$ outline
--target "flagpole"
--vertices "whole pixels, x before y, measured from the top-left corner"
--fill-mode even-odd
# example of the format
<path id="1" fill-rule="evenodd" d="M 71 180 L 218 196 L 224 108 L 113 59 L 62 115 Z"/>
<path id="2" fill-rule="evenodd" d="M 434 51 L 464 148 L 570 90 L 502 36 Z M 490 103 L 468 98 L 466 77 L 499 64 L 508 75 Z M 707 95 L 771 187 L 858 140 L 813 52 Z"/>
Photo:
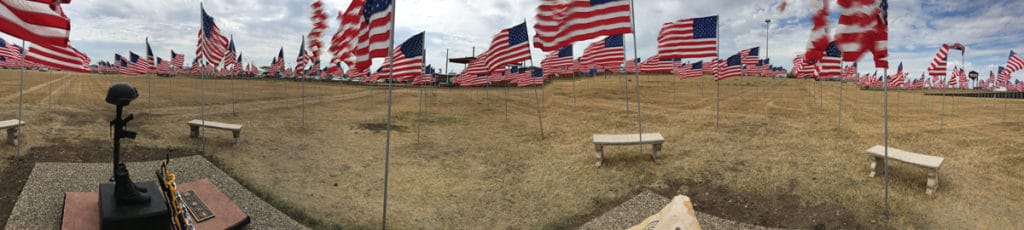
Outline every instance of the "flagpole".
<path id="1" fill-rule="evenodd" d="M 643 141 L 643 129 L 642 122 L 641 103 L 640 98 L 641 100 L 640 83 L 639 72 L 638 71 L 634 73 L 635 75 L 635 81 L 637 109 L 638 131 L 639 131 L 638 136 L 639 142 L 642 143 Z M 638 58 L 637 41 L 637 35 L 635 27 L 634 6 L 634 1 L 630 0 L 631 25 L 631 29 L 633 32 L 634 59 Z M 641 160 L 643 157 L 643 145 L 639 145 Z M 652 155 L 652 161 L 656 162 L 657 159 L 656 156 Z"/>
<path id="2" fill-rule="evenodd" d="M 715 79 L 716 87 L 716 121 L 715 125 L 716 129 L 719 127 L 720 121 L 720 81 L 717 79 Z M 720 24 L 718 16 L 716 14 L 716 56 L 719 56 L 719 62 L 721 62 L 720 55 Z M 722 70 L 722 66 L 718 63 L 711 63 L 717 66 L 717 72 L 714 74 L 719 74 Z M 702 85 L 702 96 L 703 94 L 703 83 Z M 728 63 L 727 59 L 725 63 Z"/>
<path id="3" fill-rule="evenodd" d="M 51 70 L 49 73 L 50 80 L 48 83 L 48 106 L 47 113 L 50 113 L 52 108 L 52 96 L 53 92 L 52 91 L 53 73 Z"/>
<path id="4" fill-rule="evenodd" d="M 417 144 L 421 143 L 420 142 L 421 131 L 421 125 L 424 114 L 423 107 L 426 103 L 425 92 L 422 84 L 419 88 L 420 88 L 420 99 L 419 112 L 417 122 Z M 425 49 L 425 31 L 423 31 L 424 37 L 421 46 L 421 69 L 425 70 L 426 64 L 426 57 L 427 57 Z M 507 110 L 507 102 L 506 104 L 506 112 Z M 412 81 L 415 82 L 415 79 Z"/>
<path id="5" fill-rule="evenodd" d="M 386 229 L 387 217 L 387 208 L 389 169 L 390 148 L 392 127 L 391 123 L 392 107 L 392 83 L 394 62 L 392 60 L 389 64 L 389 73 L 387 84 L 388 88 L 387 95 L 386 141 L 385 152 L 384 181 L 383 200 L 382 229 Z M 389 52 L 388 57 L 392 57 L 394 52 L 395 9 L 396 2 L 392 1 L 391 4 L 389 46 L 388 45 Z"/>
<path id="6" fill-rule="evenodd" d="M 841 129 L 841 124 L 842 118 L 841 120 L 842 111 L 843 85 L 844 81 L 842 72 L 841 68 L 839 79 L 840 80 L 839 85 L 838 107 L 837 116 L 837 127 L 836 129 L 838 133 Z M 839 66 L 842 67 L 842 65 Z"/>
<path id="7" fill-rule="evenodd" d="M 21 65 L 19 91 L 18 123 L 24 122 L 23 117 L 24 85 L 25 63 L 25 57 L 26 53 L 25 51 L 26 47 L 25 42 L 22 38 L 22 45 L 20 51 L 21 61 Z M 16 151 L 15 160 L 20 156 L 21 144 L 22 141 L 16 141 Z M 17 136 L 21 136 L 24 126 L 20 127 L 22 128 L 17 129 Z"/>
<path id="8" fill-rule="evenodd" d="M 544 83 L 542 80 L 541 84 L 536 85 L 535 90 L 535 97 L 537 100 L 537 109 L 539 128 L 540 130 L 541 140 L 544 140 L 543 123 L 542 115 L 543 99 L 538 93 L 539 89 L 542 89 Z M 531 53 L 530 58 L 530 62 L 531 66 L 535 68 L 532 56 L 533 43 L 528 41 Z M 533 77 L 531 71 L 531 84 L 533 84 Z M 526 21 L 524 18 L 524 24 Z M 543 69 L 540 70 L 543 71 Z"/>

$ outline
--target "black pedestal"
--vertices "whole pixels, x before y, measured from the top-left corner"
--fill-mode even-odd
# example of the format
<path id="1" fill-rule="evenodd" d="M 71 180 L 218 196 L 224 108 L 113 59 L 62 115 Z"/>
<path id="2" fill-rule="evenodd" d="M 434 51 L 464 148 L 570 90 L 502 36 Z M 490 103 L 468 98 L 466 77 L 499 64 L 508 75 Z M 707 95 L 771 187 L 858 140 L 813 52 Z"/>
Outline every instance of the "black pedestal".
<path id="1" fill-rule="evenodd" d="M 118 204 L 114 195 L 115 187 L 115 183 L 102 183 L 99 187 L 99 204 L 101 225 L 101 229 L 152 229 L 156 230 L 169 229 L 171 225 L 171 213 L 157 183 L 153 181 L 135 182 L 137 187 L 144 188 L 148 191 L 142 194 L 148 195 L 150 199 L 149 203 L 145 204 L 140 204 L 126 205 Z"/>

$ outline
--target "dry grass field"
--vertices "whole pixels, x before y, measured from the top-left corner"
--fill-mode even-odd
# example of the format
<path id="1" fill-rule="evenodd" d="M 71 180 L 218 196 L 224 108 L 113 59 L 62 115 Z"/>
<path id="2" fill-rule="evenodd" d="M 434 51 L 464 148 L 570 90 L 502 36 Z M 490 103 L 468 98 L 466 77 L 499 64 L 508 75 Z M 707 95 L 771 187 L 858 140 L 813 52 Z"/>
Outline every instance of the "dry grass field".
<path id="1" fill-rule="evenodd" d="M 795 228 L 880 228 L 888 224 L 897 228 L 942 229 L 1024 229 L 1024 138 L 1024 101 L 983 98 L 946 97 L 942 129 L 939 122 L 941 96 L 923 96 L 922 91 L 889 92 L 889 139 L 891 147 L 946 157 L 940 173 L 940 187 L 934 196 L 925 196 L 926 170 L 907 164 L 892 162 L 890 188 L 891 217 L 886 221 L 883 211 L 883 178 L 867 178 L 870 169 L 866 149 L 883 141 L 882 91 L 860 90 L 848 83 L 843 89 L 842 128 L 836 130 L 839 83 L 807 80 L 746 78 L 713 82 L 710 78 L 679 80 L 669 76 L 641 76 L 643 132 L 660 132 L 666 139 L 660 163 L 651 163 L 647 145 L 642 157 L 637 146 L 606 147 L 605 165 L 597 169 L 590 137 L 597 133 L 634 133 L 638 131 L 634 82 L 629 80 L 629 112 L 620 75 L 577 79 L 574 106 L 572 80 L 557 80 L 543 88 L 543 140 L 539 134 L 535 88 L 427 89 L 423 120 L 417 126 L 420 89 L 399 88 L 394 91 L 393 121 L 395 128 L 391 141 L 388 225 L 394 228 L 469 229 L 492 228 L 573 228 L 647 188 L 663 195 L 685 194 L 693 198 L 697 210 L 732 220 L 767 226 Z M 316 228 L 375 228 L 380 226 L 384 170 L 385 133 L 378 128 L 386 119 L 386 91 L 381 87 L 340 85 L 336 83 L 307 83 L 303 100 L 301 82 L 273 80 L 205 80 L 208 120 L 243 124 L 242 143 L 232 147 L 230 131 L 208 130 L 205 155 L 247 187 L 297 219 Z M 128 127 L 140 133 L 138 139 L 127 142 L 127 156 L 135 149 L 151 148 L 197 152 L 201 145 L 188 137 L 187 121 L 201 116 L 196 78 L 125 77 L 30 71 L 25 78 L 24 120 L 28 123 L 21 154 L 55 154 L 43 150 L 56 145 L 83 151 L 110 151 L 108 122 L 115 108 L 102 101 L 110 82 L 131 81 L 143 95 L 127 108 L 137 117 Z M 19 72 L 0 69 L 0 120 L 17 118 Z M 0 172 L 31 170 L 15 167 L 15 147 L 0 144 Z M 5 192 L 1 209 L 8 213 L 17 194 Z M 716 86 L 721 92 L 720 126 L 716 127 Z M 3 175 L 0 184 L 12 184 L 11 176 Z M 141 181 L 148 172 L 132 172 Z"/>

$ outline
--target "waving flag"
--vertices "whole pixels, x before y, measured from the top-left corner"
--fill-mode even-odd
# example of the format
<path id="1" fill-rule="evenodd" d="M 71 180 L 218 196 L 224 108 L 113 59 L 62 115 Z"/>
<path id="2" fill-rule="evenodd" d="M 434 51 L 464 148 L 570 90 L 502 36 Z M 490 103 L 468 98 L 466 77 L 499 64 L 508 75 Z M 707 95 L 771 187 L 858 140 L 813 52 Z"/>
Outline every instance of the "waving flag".
<path id="1" fill-rule="evenodd" d="M 385 79 L 388 77 L 392 63 L 394 64 L 393 78 L 399 81 L 403 82 L 411 80 L 423 74 L 424 36 L 424 31 L 411 37 L 397 47 L 396 48 L 393 56 L 382 64 L 382 69 L 374 74 L 374 79 Z"/>
<path id="2" fill-rule="evenodd" d="M 14 44 L 9 43 L 3 39 L 1 37 L 0 40 L 0 57 L 6 57 L 12 59 L 20 59 L 21 53 L 21 48 Z"/>
<path id="3" fill-rule="evenodd" d="M 810 9 L 814 14 L 812 18 L 813 25 L 809 40 L 804 55 L 804 63 L 815 63 L 823 56 L 831 41 L 830 30 L 828 25 L 829 9 L 829 0 L 809 0 L 808 5 Z"/>
<path id="4" fill-rule="evenodd" d="M 25 56 L 25 61 L 36 63 L 53 68 L 57 69 L 81 72 L 89 72 L 89 58 L 83 53 L 70 46 L 70 44 L 60 46 L 45 44 L 33 44 L 27 52 Z"/>
<path id="5" fill-rule="evenodd" d="M 233 35 L 229 40 L 228 51 L 224 56 L 222 62 L 222 69 L 229 70 L 233 69 L 237 66 L 241 64 L 236 59 L 236 52 L 235 45 L 233 41 Z"/>
<path id="6" fill-rule="evenodd" d="M 294 68 L 296 76 L 297 75 L 301 75 L 303 71 L 307 65 L 308 59 L 308 54 L 305 49 L 305 39 L 304 37 L 301 43 L 300 42 L 300 47 L 296 60 L 296 65 Z"/>
<path id="7" fill-rule="evenodd" d="M 455 80 L 455 82 L 461 85 L 466 86 L 473 86 L 471 85 L 466 85 L 466 83 L 477 83 L 475 85 L 486 84 L 486 77 L 483 83 L 478 83 L 478 76 L 487 74 L 487 67 L 486 65 L 487 53 L 482 53 L 473 60 L 469 62 L 467 66 L 459 75 Z"/>
<path id="8" fill-rule="evenodd" d="M 691 64 L 688 66 L 684 66 L 683 70 L 679 72 L 680 78 L 681 79 L 690 78 L 701 77 L 702 75 L 703 63 L 702 61 L 698 61 L 698 62 Z"/>
<path id="9" fill-rule="evenodd" d="M 640 62 L 639 58 L 638 58 L 634 60 L 626 60 L 624 64 L 624 68 L 626 73 L 636 73 L 638 70 L 638 65 Z"/>
<path id="10" fill-rule="evenodd" d="M 581 57 L 581 64 L 588 65 L 596 65 L 605 68 L 614 67 L 616 70 L 625 58 L 624 44 L 623 41 L 623 35 L 613 35 L 597 41 L 588 46 Z"/>
<path id="11" fill-rule="evenodd" d="M 817 62 L 815 66 L 816 74 L 815 78 L 828 78 L 836 76 L 840 76 L 841 72 L 841 59 L 842 53 L 837 46 L 836 42 L 831 42 L 825 51 L 825 55 Z"/>
<path id="12" fill-rule="evenodd" d="M 928 68 L 928 76 L 945 76 L 947 71 L 947 67 L 948 53 L 949 46 L 946 44 L 942 44 L 942 45 Z"/>
<path id="13" fill-rule="evenodd" d="M 484 53 L 487 53 L 485 60 L 488 72 L 493 72 L 499 70 L 504 69 L 506 65 L 519 62 L 530 59 L 530 45 L 528 41 L 529 37 L 527 31 L 526 23 L 524 23 L 500 31 L 493 39 L 490 48 Z"/>
<path id="14" fill-rule="evenodd" d="M 213 18 L 206 13 L 201 2 L 201 16 L 202 26 L 198 33 L 198 37 L 196 56 L 204 59 L 211 64 L 215 66 L 219 65 L 227 52 L 228 38 L 222 35 Z"/>
<path id="15" fill-rule="evenodd" d="M 658 36 L 658 55 L 667 58 L 713 58 L 718 56 L 717 49 L 717 32 L 718 16 L 711 16 L 700 18 L 690 18 L 663 24 Z"/>
<path id="16" fill-rule="evenodd" d="M 563 70 L 572 65 L 573 63 L 573 49 L 572 45 L 561 48 L 558 50 L 550 52 L 547 57 L 541 61 L 542 68 L 552 70 Z M 557 72 L 555 71 L 548 71 L 551 72 Z"/>
<path id="17" fill-rule="evenodd" d="M 908 73 L 904 72 L 902 62 L 900 62 L 897 72 L 890 78 L 888 83 L 889 87 L 898 88 L 903 86 L 905 82 L 906 77 Z"/>
<path id="18" fill-rule="evenodd" d="M 185 59 L 184 54 L 175 53 L 172 49 L 171 54 L 171 65 L 176 69 L 181 69 L 183 68 L 184 60 Z"/>
<path id="19" fill-rule="evenodd" d="M 670 59 L 662 58 L 657 55 L 653 55 L 643 62 L 639 64 L 639 71 L 642 73 L 670 73 L 674 67 L 676 62 L 680 61 L 680 59 Z"/>
<path id="20" fill-rule="evenodd" d="M 517 86 L 521 87 L 525 87 L 539 85 L 543 85 L 544 81 L 545 80 L 543 76 L 544 74 L 542 69 L 537 69 L 533 70 L 530 78 L 523 80 L 521 80 L 517 82 Z"/>
<path id="21" fill-rule="evenodd" d="M 553 51 L 572 44 L 573 42 L 586 40 L 606 35 L 614 35 L 631 33 L 631 8 L 630 0 L 542 0 L 537 10 L 534 41 L 534 46 L 546 52 Z"/>
<path id="22" fill-rule="evenodd" d="M 739 77 L 741 72 L 742 63 L 742 59 L 740 54 L 736 54 L 731 56 L 724 62 L 720 62 L 719 72 L 715 75 L 715 81 L 719 81 L 725 79 L 733 77 Z"/>
<path id="23" fill-rule="evenodd" d="M 835 36 L 840 48 L 843 53 L 843 61 L 854 62 L 858 61 L 863 54 L 870 51 L 873 55 L 876 68 L 888 68 L 888 49 L 887 42 L 888 38 L 887 17 L 887 13 L 888 7 L 887 0 L 837 0 L 837 4 L 841 7 L 838 27 Z"/>
<path id="24" fill-rule="evenodd" d="M 1019 56 L 1011 49 L 1010 52 L 1007 64 L 1005 68 L 999 71 L 999 83 L 1005 86 L 1008 82 L 1011 77 L 1012 73 L 1024 68 L 1024 59 Z"/>
<path id="25" fill-rule="evenodd" d="M 129 75 L 145 74 L 148 68 L 146 65 L 145 60 L 144 60 L 138 55 L 133 52 L 130 52 L 129 59 L 130 59 L 129 68 Z"/>
<path id="26" fill-rule="evenodd" d="M 162 74 L 166 74 L 170 72 L 170 63 L 166 61 L 165 61 L 161 58 L 157 57 L 156 64 L 157 68 L 156 69 L 157 73 Z"/>
<path id="27" fill-rule="evenodd" d="M 118 69 L 120 74 L 133 75 L 133 74 L 130 67 L 129 62 L 125 57 L 118 54 L 115 54 L 115 59 L 117 63 Z M 195 67 L 192 68 L 195 69 Z"/>
<path id="28" fill-rule="evenodd" d="M 148 37 L 147 36 L 145 40 L 146 46 L 146 50 L 147 54 L 146 59 L 147 66 L 148 68 L 147 73 L 153 73 L 156 69 L 157 66 L 155 64 L 154 56 L 150 45 L 148 41 Z"/>
<path id="29" fill-rule="evenodd" d="M 739 53 L 741 57 L 743 66 L 744 65 L 753 66 L 758 64 L 759 58 L 759 47 L 755 47 L 749 49 L 743 50 Z"/>
<path id="30" fill-rule="evenodd" d="M 35 44 L 47 45 L 47 47 L 60 47 L 71 48 L 68 44 L 70 29 L 70 20 L 64 13 L 61 5 L 70 3 L 70 0 L 2 0 L 0 3 L 0 32 L 2 32 Z"/>
<path id="31" fill-rule="evenodd" d="M 324 12 L 322 0 L 316 0 L 311 4 L 312 12 L 310 19 L 312 23 L 312 28 L 306 37 L 309 41 L 309 48 L 311 55 L 310 59 L 314 60 L 313 63 L 319 63 L 319 59 L 321 52 L 322 43 L 321 38 L 327 27 L 326 20 L 328 15 Z"/>
<path id="32" fill-rule="evenodd" d="M 394 5 L 393 0 L 353 0 L 346 11 L 339 16 L 341 23 L 336 34 L 332 38 L 331 50 L 333 54 L 331 63 L 344 62 L 351 68 L 362 70 L 370 67 L 372 58 L 388 56 L 393 21 Z"/>

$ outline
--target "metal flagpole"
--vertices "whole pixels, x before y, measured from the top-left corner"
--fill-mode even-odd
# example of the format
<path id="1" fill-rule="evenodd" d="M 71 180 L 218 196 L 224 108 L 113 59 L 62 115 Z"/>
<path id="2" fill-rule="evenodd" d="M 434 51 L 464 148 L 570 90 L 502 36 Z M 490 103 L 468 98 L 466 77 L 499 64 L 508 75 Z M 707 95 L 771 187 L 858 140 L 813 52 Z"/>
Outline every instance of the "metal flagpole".
<path id="1" fill-rule="evenodd" d="M 394 63 L 390 61 L 388 70 L 389 74 L 387 84 L 388 88 L 387 93 L 387 103 L 386 134 L 384 182 L 383 199 L 382 229 L 386 229 L 387 217 L 387 208 L 389 169 L 390 148 L 392 127 L 391 123 L 392 105 L 392 93 L 393 89 L 392 87 L 393 69 Z M 395 7 L 395 3 L 393 0 L 391 3 L 390 33 L 388 50 L 389 48 L 388 57 L 393 57 L 394 51 Z"/>
<path id="2" fill-rule="evenodd" d="M 943 130 L 944 126 L 944 108 L 946 96 L 946 87 L 948 86 L 948 82 L 946 81 L 945 76 L 942 77 L 942 81 L 939 85 L 943 87 L 939 90 L 942 92 L 941 95 L 940 117 L 940 130 Z"/>
<path id="3" fill-rule="evenodd" d="M 49 73 L 50 78 L 51 78 L 49 82 L 48 83 L 48 89 L 49 93 L 48 98 L 48 106 L 47 113 L 50 113 L 52 108 L 52 96 L 53 92 L 52 91 L 53 73 L 51 70 Z"/>
<path id="4" fill-rule="evenodd" d="M 767 19 L 765 20 L 766 26 L 765 47 L 765 60 L 769 60 L 769 55 L 768 51 L 769 45 L 769 35 L 771 19 Z M 767 119 L 769 111 L 768 107 L 765 107 L 765 116 Z M 771 65 L 770 66 L 767 62 L 761 64 L 768 65 L 769 71 L 773 72 Z M 760 84 L 761 93 L 764 94 L 764 84 Z M 771 74 L 770 72 L 768 77 L 774 78 Z"/>
<path id="5" fill-rule="evenodd" d="M 543 123 L 542 117 L 543 99 L 538 93 L 539 89 L 542 89 L 544 83 L 543 82 L 535 87 L 535 98 L 537 98 L 537 108 L 538 120 L 540 132 L 541 140 L 544 140 Z M 530 60 L 531 67 L 536 68 L 533 61 L 532 55 L 533 43 L 528 43 L 531 51 Z M 533 77 L 531 72 L 531 82 Z M 526 21 L 524 18 L 524 24 Z"/>
<path id="6" fill-rule="evenodd" d="M 640 97 L 641 99 L 639 71 L 635 71 L 635 88 L 637 96 L 636 96 L 638 120 L 638 139 L 642 144 L 643 136 L 642 116 L 641 111 L 641 104 Z M 635 27 L 635 17 L 633 17 L 634 7 L 634 1 L 630 0 L 631 25 L 631 29 L 633 33 L 634 59 L 638 58 L 637 41 L 637 35 Z M 641 160 L 643 157 L 643 145 L 639 145 Z M 656 160 L 656 158 L 652 158 L 652 160 Z"/>
<path id="7" fill-rule="evenodd" d="M 573 94 L 572 101 L 573 105 L 573 109 L 575 110 L 576 104 L 576 87 L 575 74 L 573 74 L 571 78 L 572 84 Z"/>
<path id="8" fill-rule="evenodd" d="M 720 82 L 715 78 L 716 88 L 716 129 L 719 127 L 720 119 Z M 720 31 L 720 25 L 717 15 L 716 17 L 716 56 L 720 56 Z M 718 63 L 712 63 L 712 65 L 718 65 L 717 72 L 721 72 L 723 67 Z M 702 85 L 702 96 L 703 94 L 703 83 Z M 723 61 L 719 57 L 719 62 Z M 719 73 L 714 73 L 717 74 Z"/>
<path id="9" fill-rule="evenodd" d="M 417 144 L 421 143 L 420 142 L 421 131 L 421 125 L 424 114 L 423 107 L 426 103 L 426 101 L 424 89 L 425 85 L 420 85 L 420 95 L 419 112 L 417 120 Z M 424 37 L 421 47 L 421 53 L 422 57 L 421 64 L 421 68 L 426 68 L 426 57 L 427 57 L 425 49 L 425 39 Z M 506 103 L 506 114 L 507 112 L 507 101 Z M 423 33 L 425 37 L 425 30 Z"/>
<path id="10" fill-rule="evenodd" d="M 19 91 L 18 123 L 24 122 L 23 119 L 24 84 L 25 64 L 25 42 L 26 41 L 22 40 L 21 53 L 21 65 Z M 16 141 L 16 151 L 15 160 L 20 156 L 21 144 L 22 141 Z M 20 127 L 22 128 L 17 129 L 17 136 L 21 136 L 22 131 L 24 130 L 24 126 Z"/>
<path id="11" fill-rule="evenodd" d="M 888 79 L 887 72 L 888 68 L 886 67 L 883 71 L 883 84 L 884 106 L 883 110 L 884 116 L 884 158 L 884 190 L 885 216 L 888 220 L 890 214 L 889 197 L 889 160 L 888 156 L 889 144 L 888 119 Z"/>
<path id="12" fill-rule="evenodd" d="M 201 153 L 205 155 L 205 143 L 206 145 L 205 136 L 205 131 L 206 129 L 205 122 L 206 121 L 205 116 L 205 71 L 201 71 L 200 78 L 200 88 L 201 110 L 201 123 L 202 125 L 200 143 L 201 141 Z M 206 65 L 209 65 L 208 60 Z"/>
<path id="13" fill-rule="evenodd" d="M 838 101 L 837 122 L 837 130 L 838 132 L 841 128 L 841 124 L 842 118 L 841 120 L 842 110 L 843 86 L 844 80 L 842 74 L 839 77 L 840 82 L 839 83 L 839 92 Z"/>
<path id="14" fill-rule="evenodd" d="M 147 90 L 150 92 L 147 92 L 148 96 L 147 95 L 149 107 L 149 113 L 152 114 L 152 110 L 153 106 L 152 101 L 152 79 L 151 77 L 147 77 L 147 85 L 148 83 Z"/>

